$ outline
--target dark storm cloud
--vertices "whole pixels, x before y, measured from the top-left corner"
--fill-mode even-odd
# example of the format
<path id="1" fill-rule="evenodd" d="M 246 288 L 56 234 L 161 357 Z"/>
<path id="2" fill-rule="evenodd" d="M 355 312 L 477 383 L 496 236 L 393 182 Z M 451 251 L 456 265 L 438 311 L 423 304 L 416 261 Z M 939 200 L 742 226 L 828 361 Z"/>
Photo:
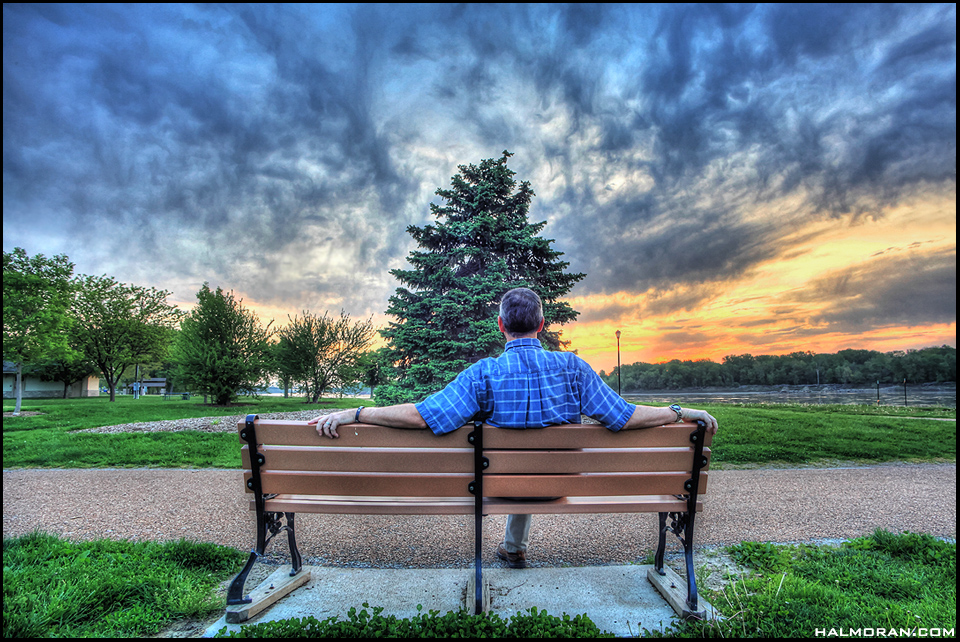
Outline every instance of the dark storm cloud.
<path id="1" fill-rule="evenodd" d="M 920 186 L 955 188 L 955 31 L 951 8 L 927 8 L 929 23 L 912 29 L 906 7 L 779 5 L 754 8 L 674 5 L 661 11 L 646 57 L 637 67 L 636 94 L 642 96 L 643 109 L 631 117 L 652 133 L 654 156 L 646 165 L 656 187 L 603 207 L 591 207 L 595 193 L 580 189 L 581 211 L 594 213 L 586 229 L 597 232 L 587 239 L 596 257 L 584 270 L 600 277 L 585 284 L 596 289 L 667 287 L 689 280 L 735 278 L 757 263 L 783 252 L 781 220 L 743 221 L 742 214 L 792 194 L 805 199 L 800 216 L 880 216 L 880 209 L 913 195 Z M 666 220 L 659 233 L 636 234 L 636 241 L 623 241 L 625 231 L 644 229 Z M 690 194 L 722 194 L 708 205 L 691 205 Z"/>
<path id="2" fill-rule="evenodd" d="M 829 275 L 817 280 L 805 296 L 829 302 L 821 315 L 812 321 L 817 324 L 827 324 L 833 329 L 844 332 L 859 332 L 878 325 L 948 324 L 956 320 L 956 254 L 952 251 L 929 254 L 906 252 L 891 256 L 883 255 L 871 262 L 837 274 Z"/>
<path id="3" fill-rule="evenodd" d="M 216 281 L 262 299 L 308 301 L 310 294 L 359 298 L 354 311 L 382 311 L 394 286 L 385 270 L 402 265 L 410 244 L 404 228 L 427 221 L 429 199 L 460 165 L 514 151 L 511 167 L 537 191 L 533 212 L 574 269 L 589 274 L 575 292 L 652 292 L 650 310 L 690 309 L 713 292 L 709 284 L 742 276 L 759 264 L 791 252 L 785 234 L 810 217 L 882 217 L 883 208 L 926 191 L 955 190 L 956 152 L 955 7 L 951 5 L 326 5 L 4 5 L 4 243 L 26 244 L 38 225 L 50 245 L 27 250 L 57 252 L 145 280 L 161 274 Z M 290 268 L 290 256 L 303 256 L 302 269 Z"/>
<path id="4" fill-rule="evenodd" d="M 642 75 L 642 91 L 649 104 L 648 119 L 658 132 L 658 175 L 667 180 L 699 175 L 715 159 L 755 146 L 761 158 L 756 168 L 786 173 L 784 189 L 802 182 L 814 186 L 820 197 L 819 208 L 840 215 L 851 207 L 846 194 L 868 183 L 872 189 L 880 178 L 895 179 L 895 187 L 925 179 L 942 180 L 956 175 L 947 168 L 930 173 L 935 161 L 946 160 L 955 148 L 949 141 L 956 133 L 950 114 L 955 111 L 955 29 L 945 6 L 943 21 L 910 35 L 899 33 L 915 10 L 904 6 L 782 4 L 747 9 L 714 5 L 676 6 L 664 10 Z M 873 60 L 873 48 L 887 49 L 880 60 Z M 908 159 L 912 166 L 894 171 L 893 165 Z M 832 181 L 825 174 L 841 175 Z"/>
<path id="5" fill-rule="evenodd" d="M 559 187 L 539 192 L 542 212 L 554 218 L 551 228 L 575 269 L 589 273 L 580 291 L 673 289 L 676 285 L 738 278 L 754 266 L 791 251 L 782 240 L 791 220 L 744 218 L 743 213 L 794 195 L 801 199 L 794 217 L 882 216 L 882 208 L 914 195 L 919 186 L 951 189 L 955 184 L 955 37 L 951 7 L 914 8 L 842 5 L 721 6 L 717 5 L 623 6 L 514 6 L 492 10 L 474 5 L 441 13 L 442 34 L 427 20 L 418 35 L 458 54 L 459 66 L 448 69 L 445 98 L 459 97 L 467 105 L 465 123 L 482 139 L 517 140 L 519 168 L 548 167 Z M 501 94 L 505 77 L 515 78 L 532 96 L 531 112 L 544 121 L 516 123 L 508 112 L 489 117 L 482 108 Z M 592 163 L 649 176 L 650 184 L 622 184 L 611 197 L 584 166 Z M 550 132 L 552 110 L 566 115 L 560 134 Z M 574 141 L 589 135 L 594 139 L 580 146 Z"/>
<path id="6" fill-rule="evenodd" d="M 260 278 L 270 275 L 263 258 L 286 247 L 309 224 L 327 227 L 331 235 L 367 238 L 374 222 L 346 213 L 351 207 L 376 208 L 378 218 L 398 216 L 413 183 L 393 166 L 371 116 L 367 49 L 362 21 L 347 56 L 341 55 L 336 38 L 312 31 L 309 19 L 267 7 L 239 7 L 236 14 L 224 10 L 155 6 L 4 9 L 4 203 L 22 202 L 25 214 L 45 214 L 82 238 L 88 234 L 102 242 L 106 232 L 117 232 L 100 252 L 113 254 L 135 242 L 154 262 L 163 264 L 165 251 L 178 254 L 163 269 L 201 278 L 243 278 L 235 266 L 240 257 L 261 264 Z M 193 242 L 207 249 L 199 254 L 184 249 Z"/>

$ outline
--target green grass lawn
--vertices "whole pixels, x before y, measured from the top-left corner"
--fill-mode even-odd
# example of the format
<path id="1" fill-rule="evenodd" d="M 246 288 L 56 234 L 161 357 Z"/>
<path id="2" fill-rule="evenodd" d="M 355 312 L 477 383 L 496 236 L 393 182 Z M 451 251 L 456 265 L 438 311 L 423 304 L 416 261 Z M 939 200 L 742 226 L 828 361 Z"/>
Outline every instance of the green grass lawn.
<path id="1" fill-rule="evenodd" d="M 926 534 L 909 533 L 893 534 L 879 529 L 869 536 L 855 539 L 837 546 L 778 545 L 762 542 L 747 542 L 727 548 L 732 557 L 748 570 L 745 574 L 732 578 L 720 591 L 706 591 L 708 600 L 726 616 L 722 621 L 692 623 L 666 632 L 666 637 L 757 637 L 780 638 L 849 637 L 955 637 L 956 615 L 956 543 L 942 541 Z"/>
<path id="2" fill-rule="evenodd" d="M 154 635 L 169 623 L 182 619 L 204 617 L 223 609 L 223 601 L 215 597 L 214 590 L 222 581 L 239 571 L 246 554 L 228 547 L 185 541 L 159 543 L 100 540 L 89 542 L 73 542 L 51 535 L 37 533 L 15 538 L 5 538 L 3 544 L 3 638 L 84 637 L 125 637 Z"/>
<path id="3" fill-rule="evenodd" d="M 3 459 L 5 468 L 45 467 L 50 468 L 125 467 L 192 468 L 238 468 L 240 464 L 237 433 L 208 433 L 195 431 L 109 434 L 79 433 L 82 429 L 129 423 L 209 416 L 224 417 L 248 414 L 326 409 L 370 404 L 369 400 L 327 399 L 310 406 L 300 399 L 272 397 L 250 398 L 227 408 L 204 405 L 201 398 L 164 401 L 161 396 L 138 399 L 120 396 L 114 403 L 105 398 L 61 400 L 28 400 L 22 411 L 44 414 L 3 418 Z M 841 405 L 715 405 L 705 407 L 719 419 L 721 428 L 713 444 L 713 468 L 761 465 L 832 465 L 838 462 L 875 463 L 893 461 L 956 461 L 956 423 L 936 418 L 956 419 L 956 409 Z M 5 401 L 5 413 L 13 404 Z"/>
<path id="4" fill-rule="evenodd" d="M 728 405 L 709 408 L 720 422 L 721 430 L 715 438 L 713 448 L 713 468 L 722 469 L 725 464 L 742 466 L 757 465 L 831 465 L 837 462 L 874 463 L 894 461 L 916 462 L 927 461 L 956 461 L 956 409 L 910 409 L 847 405 L 808 406 L 790 405 Z M 937 417 L 955 419 L 941 422 Z"/>
<path id="5" fill-rule="evenodd" d="M 4 431 L 26 429 L 56 428 L 71 431 L 121 424 L 197 417 L 238 415 L 251 413 L 288 412 L 348 405 L 365 402 L 354 400 L 323 399 L 317 404 L 307 404 L 303 398 L 287 398 L 270 396 L 254 397 L 242 397 L 234 404 L 226 407 L 204 404 L 202 397 L 194 396 L 188 400 L 176 399 L 166 400 L 160 395 L 150 395 L 135 399 L 129 395 L 119 395 L 113 403 L 105 396 L 77 399 L 28 399 L 23 401 L 21 412 L 25 414 L 34 412 L 43 413 L 37 416 L 25 416 L 17 418 L 4 417 Z M 13 412 L 14 402 L 10 399 L 3 399 L 3 413 Z M 371 405 L 368 399 L 365 405 Z"/>

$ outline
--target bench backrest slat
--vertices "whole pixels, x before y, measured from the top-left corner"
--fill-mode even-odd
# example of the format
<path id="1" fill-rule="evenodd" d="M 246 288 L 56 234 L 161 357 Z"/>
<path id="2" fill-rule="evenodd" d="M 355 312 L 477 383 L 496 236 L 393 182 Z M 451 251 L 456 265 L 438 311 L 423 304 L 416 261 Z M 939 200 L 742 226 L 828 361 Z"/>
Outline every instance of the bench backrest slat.
<path id="1" fill-rule="evenodd" d="M 429 458 L 429 472 L 444 472 L 473 473 L 474 461 L 473 449 L 453 448 L 446 449 L 408 448 L 309 447 L 269 445 L 260 448 L 259 452 L 264 456 L 266 470 L 282 470 L 348 472 L 383 472 L 412 473 L 424 471 L 426 458 Z M 250 470 L 249 447 L 243 446 L 241 450 L 242 466 Z"/>
<path id="2" fill-rule="evenodd" d="M 326 447 L 361 446 L 366 447 L 398 448 L 411 447 L 436 448 L 462 448 L 470 446 L 467 438 L 472 426 L 468 430 L 464 428 L 444 435 L 436 435 L 428 430 L 406 430 L 363 424 L 352 424 L 338 428 L 339 439 L 333 440 L 318 435 L 315 427 L 303 422 L 259 419 L 256 423 L 257 441 L 262 444 Z M 241 431 L 245 424 L 242 420 L 237 426 Z"/>
<path id="3" fill-rule="evenodd" d="M 667 425 L 635 430 L 611 431 L 600 425 L 583 425 L 579 424 L 554 426 L 544 429 L 513 430 L 484 426 L 483 444 L 486 449 L 508 448 L 513 449 L 561 449 L 691 447 L 689 436 L 696 429 L 695 425 L 683 423 Z M 708 434 L 703 442 L 706 447 L 710 445 L 712 437 Z"/>
<path id="4" fill-rule="evenodd" d="M 268 470 L 383 472 L 421 472 L 424 468 L 424 457 L 430 457 L 430 472 L 473 472 L 473 449 L 381 448 L 328 447 L 324 448 L 268 445 L 260 448 Z M 624 449 L 547 450 L 484 450 L 489 463 L 486 474 L 541 473 L 629 472 L 640 470 L 654 472 L 681 471 L 690 467 L 690 449 L 675 448 Z M 249 447 L 244 445 L 241 449 L 242 466 L 246 469 L 250 468 Z M 704 454 L 709 459 L 709 449 L 705 449 Z"/>
<path id="5" fill-rule="evenodd" d="M 594 473 L 563 475 L 483 475 L 484 495 L 490 497 L 530 497 L 640 495 L 675 495 L 685 493 L 684 483 L 691 478 L 689 473 L 679 472 L 655 473 L 639 472 L 637 473 Z M 699 487 L 706 490 L 707 473 L 701 473 Z"/>
<path id="6" fill-rule="evenodd" d="M 644 429 L 614 432 L 598 425 L 573 425 L 553 426 L 547 429 L 513 430 L 484 426 L 484 446 L 489 449 L 504 448 L 534 448 L 579 449 L 597 447 L 625 448 L 684 447 L 690 446 L 689 435 L 695 427 L 689 424 L 672 424 Z M 339 428 L 340 439 L 334 440 L 319 437 L 314 427 L 302 422 L 259 419 L 257 423 L 257 435 L 259 443 L 268 444 L 331 447 L 343 446 L 453 448 L 470 447 L 467 437 L 474 427 L 468 426 L 444 435 L 434 435 L 430 430 L 403 430 L 365 424 L 349 425 Z M 706 435 L 704 446 L 710 446 L 711 436 Z M 238 426 L 241 430 L 245 423 L 241 421 Z"/>

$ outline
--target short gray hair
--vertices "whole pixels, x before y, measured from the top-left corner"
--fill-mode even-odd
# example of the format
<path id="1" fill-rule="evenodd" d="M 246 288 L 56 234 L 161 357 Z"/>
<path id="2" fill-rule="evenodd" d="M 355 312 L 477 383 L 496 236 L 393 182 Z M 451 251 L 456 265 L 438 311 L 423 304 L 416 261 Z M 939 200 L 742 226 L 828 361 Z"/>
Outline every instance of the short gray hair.
<path id="1" fill-rule="evenodd" d="M 529 334 L 537 331 L 541 321 L 544 319 L 541 299 L 536 293 L 527 288 L 515 288 L 504 294 L 501 300 L 499 315 L 503 322 L 505 328 L 511 335 Z"/>

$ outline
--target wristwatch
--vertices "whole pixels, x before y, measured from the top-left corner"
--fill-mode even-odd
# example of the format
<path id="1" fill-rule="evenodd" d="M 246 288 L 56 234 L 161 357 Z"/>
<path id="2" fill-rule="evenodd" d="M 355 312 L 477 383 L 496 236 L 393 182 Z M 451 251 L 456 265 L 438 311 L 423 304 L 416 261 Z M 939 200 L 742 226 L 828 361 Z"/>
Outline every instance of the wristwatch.
<path id="1" fill-rule="evenodd" d="M 668 407 L 675 412 L 676 412 L 677 416 L 676 422 L 679 423 L 683 421 L 682 408 L 677 404 L 673 404 Z"/>

